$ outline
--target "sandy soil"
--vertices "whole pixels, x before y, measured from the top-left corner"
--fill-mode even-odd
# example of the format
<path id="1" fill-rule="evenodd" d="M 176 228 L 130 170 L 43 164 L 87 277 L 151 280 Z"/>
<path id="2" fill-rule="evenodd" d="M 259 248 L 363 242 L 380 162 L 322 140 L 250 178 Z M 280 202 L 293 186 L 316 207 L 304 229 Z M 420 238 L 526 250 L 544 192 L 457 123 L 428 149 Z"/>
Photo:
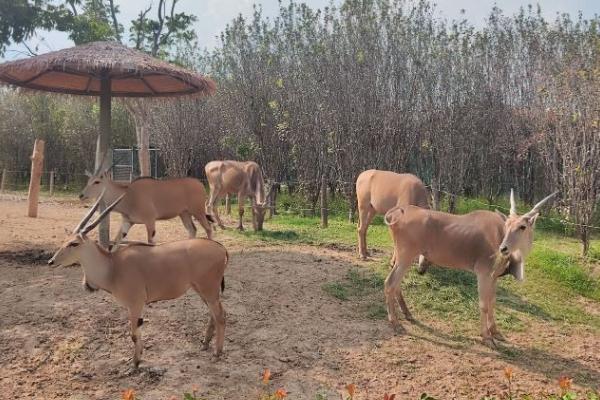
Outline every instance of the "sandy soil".
<path id="1" fill-rule="evenodd" d="M 569 330 L 553 324 L 532 321 L 524 332 L 507 334 L 509 342 L 501 353 L 480 345 L 475 325 L 468 339 L 455 340 L 450 325 L 440 320 L 428 320 L 416 314 L 417 324 L 404 323 L 408 334 L 394 335 L 385 320 L 372 320 L 358 311 L 367 299 L 340 301 L 322 291 L 323 283 L 342 279 L 355 261 L 353 253 L 306 246 L 279 246 L 243 243 L 220 230 L 216 237 L 230 249 L 231 261 L 227 272 L 224 305 L 228 314 L 224 357 L 217 361 L 199 348 L 207 318 L 206 307 L 192 291 L 178 300 L 153 304 L 145 310 L 143 332 L 146 345 L 140 372 L 132 372 L 128 366 L 132 349 L 125 311 L 106 292 L 89 294 L 81 288 L 81 267 L 50 269 L 44 264 L 65 237 L 65 229 L 72 229 L 86 210 L 76 201 L 43 202 L 37 220 L 25 217 L 26 203 L 17 197 L 0 196 L 0 398 L 71 399 L 118 399 L 125 388 L 133 388 L 142 399 L 167 399 L 197 385 L 206 399 L 258 399 L 262 369 L 271 368 L 274 388 L 285 387 L 291 399 L 314 399 L 318 391 L 335 400 L 346 383 L 357 384 L 357 399 L 382 399 L 384 392 L 397 393 L 402 398 L 417 398 L 423 391 L 440 398 L 478 398 L 484 394 L 506 390 L 502 369 L 507 366 L 514 368 L 516 390 L 535 393 L 555 389 L 558 375 L 571 375 L 580 386 L 600 388 L 600 334 L 578 326 Z M 186 232 L 178 220 L 158 223 L 158 241 L 185 239 Z M 144 228 L 136 225 L 131 232 L 131 239 L 144 239 Z"/>

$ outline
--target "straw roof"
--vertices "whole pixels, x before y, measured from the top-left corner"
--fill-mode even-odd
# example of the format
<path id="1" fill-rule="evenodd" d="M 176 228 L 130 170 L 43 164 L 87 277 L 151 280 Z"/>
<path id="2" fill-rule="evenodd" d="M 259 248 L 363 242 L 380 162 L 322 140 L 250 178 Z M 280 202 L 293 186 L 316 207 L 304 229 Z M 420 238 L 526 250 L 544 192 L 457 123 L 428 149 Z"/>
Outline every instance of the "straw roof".
<path id="1" fill-rule="evenodd" d="M 211 94 L 217 89 L 215 83 L 208 78 L 180 67 L 152 57 L 142 52 L 127 47 L 117 42 L 94 42 L 25 59 L 0 64 L 0 80 L 10 84 L 31 89 L 70 94 L 100 96 L 100 76 L 107 73 L 111 79 L 111 95 L 117 97 L 148 97 Z"/>

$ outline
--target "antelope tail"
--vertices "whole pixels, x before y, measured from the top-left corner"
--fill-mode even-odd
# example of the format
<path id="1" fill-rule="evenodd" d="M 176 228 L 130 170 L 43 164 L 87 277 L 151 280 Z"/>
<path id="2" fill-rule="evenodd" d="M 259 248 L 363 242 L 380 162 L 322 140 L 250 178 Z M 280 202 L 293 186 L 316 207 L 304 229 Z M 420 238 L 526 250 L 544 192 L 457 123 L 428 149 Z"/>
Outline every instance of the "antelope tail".
<path id="1" fill-rule="evenodd" d="M 397 222 L 398 222 L 401 217 L 404 213 L 404 209 L 400 206 L 396 206 L 387 211 L 384 217 L 384 223 L 389 226 L 393 225 Z M 398 211 L 399 211 L 401 215 L 397 217 Z M 395 218 L 392 217 L 396 216 Z"/>
<path id="2" fill-rule="evenodd" d="M 208 214 L 206 214 L 206 216 L 207 220 L 211 223 L 215 223 L 216 221 L 212 215 Z"/>

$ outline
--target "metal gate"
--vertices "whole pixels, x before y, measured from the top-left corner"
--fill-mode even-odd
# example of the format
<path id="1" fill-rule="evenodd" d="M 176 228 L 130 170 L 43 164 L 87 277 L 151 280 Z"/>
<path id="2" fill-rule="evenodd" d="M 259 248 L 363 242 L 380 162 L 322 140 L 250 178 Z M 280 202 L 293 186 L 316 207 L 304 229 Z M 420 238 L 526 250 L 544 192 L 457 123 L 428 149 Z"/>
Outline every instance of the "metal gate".
<path id="1" fill-rule="evenodd" d="M 140 176 L 139 167 L 138 148 L 122 148 L 120 149 L 113 149 L 113 162 L 112 171 L 113 181 L 130 182 L 134 179 Z M 159 159 L 159 149 L 152 148 L 149 150 L 150 154 L 150 162 L 151 176 L 158 179 L 159 167 L 158 169 Z"/>

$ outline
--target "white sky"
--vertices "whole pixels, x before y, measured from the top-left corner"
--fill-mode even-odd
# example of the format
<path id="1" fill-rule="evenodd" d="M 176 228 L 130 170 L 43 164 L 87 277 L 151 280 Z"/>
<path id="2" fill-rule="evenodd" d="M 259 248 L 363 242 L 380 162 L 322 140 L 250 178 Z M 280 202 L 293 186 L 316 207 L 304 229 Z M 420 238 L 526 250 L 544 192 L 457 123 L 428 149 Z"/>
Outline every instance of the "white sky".
<path id="1" fill-rule="evenodd" d="M 227 23 L 238 15 L 251 16 L 253 3 L 261 4 L 265 15 L 272 16 L 277 15 L 278 5 L 278 0 L 180 0 L 176 10 L 194 14 L 198 17 L 195 27 L 201 46 L 212 48 L 219 43 L 218 36 L 225 27 Z M 495 4 L 507 14 L 512 14 L 518 11 L 519 7 L 525 6 L 531 2 L 526 0 L 436 0 L 439 15 L 448 19 L 461 18 L 460 10 L 465 9 L 464 17 L 477 26 L 482 25 L 488 13 Z M 600 0 L 539 0 L 543 13 L 549 19 L 554 19 L 557 13 L 567 12 L 574 16 L 580 11 L 588 18 L 600 13 Z M 50 51 L 72 46 L 73 44 L 63 32 L 48 32 L 40 31 L 37 36 L 28 42 L 33 47 L 38 46 L 38 53 Z M 119 20 L 125 27 L 125 34 L 128 38 L 129 23 L 139 12 L 150 4 L 152 0 L 115 0 L 120 8 Z M 10 46 L 4 57 L 8 60 L 24 57 L 22 46 Z M 332 0 L 303 0 L 312 8 L 322 8 L 330 4 Z M 333 4 L 340 4 L 342 0 L 333 0 Z M 283 0 L 284 5 L 288 2 Z"/>

